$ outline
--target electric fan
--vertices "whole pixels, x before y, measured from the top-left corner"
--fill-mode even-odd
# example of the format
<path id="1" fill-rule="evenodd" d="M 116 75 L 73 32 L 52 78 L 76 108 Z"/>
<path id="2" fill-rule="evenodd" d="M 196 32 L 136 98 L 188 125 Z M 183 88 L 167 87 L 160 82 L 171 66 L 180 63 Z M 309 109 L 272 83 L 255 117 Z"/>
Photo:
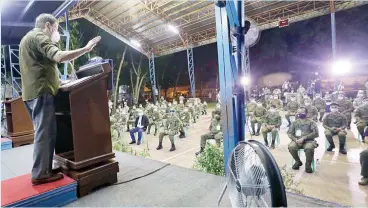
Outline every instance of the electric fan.
<path id="1" fill-rule="evenodd" d="M 287 202 L 284 184 L 278 167 L 274 159 L 268 149 L 264 145 L 257 141 L 249 140 L 248 141 L 239 143 L 230 154 L 226 168 L 226 184 L 222 192 L 218 201 L 218 205 L 220 205 L 221 200 L 227 188 L 228 188 L 229 196 L 232 207 L 287 207 Z"/>
<path id="2" fill-rule="evenodd" d="M 253 20 L 253 19 L 246 17 L 245 18 L 245 22 L 244 26 L 245 30 L 245 47 L 248 48 L 253 46 L 259 41 L 261 32 L 260 31 L 259 27 L 257 25 L 256 21 Z"/>

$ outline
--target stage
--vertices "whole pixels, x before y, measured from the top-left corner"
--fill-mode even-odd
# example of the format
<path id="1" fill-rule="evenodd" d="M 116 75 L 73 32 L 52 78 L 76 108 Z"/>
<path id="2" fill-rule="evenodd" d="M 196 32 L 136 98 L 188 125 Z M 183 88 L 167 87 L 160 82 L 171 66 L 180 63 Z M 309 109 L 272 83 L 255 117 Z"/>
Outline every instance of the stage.
<path id="1" fill-rule="evenodd" d="M 68 205 L 72 207 L 122 206 L 179 207 L 213 207 L 217 206 L 217 200 L 225 180 L 224 177 L 203 173 L 198 171 L 164 163 L 141 157 L 137 157 L 127 153 L 116 152 L 116 159 L 119 163 L 120 172 L 118 174 L 118 184 L 102 188 Z M 29 145 L 2 151 L 1 164 L 1 180 L 3 180 L 27 174 L 30 172 L 32 165 L 32 157 L 33 145 Z M 319 200 L 314 198 L 306 197 L 288 193 L 288 205 L 294 207 L 334 207 L 340 205 Z M 223 207 L 231 207 L 230 203 L 226 193 L 221 205 Z M 156 170 L 157 171 L 147 176 L 125 183 L 121 183 L 150 173 Z M 7 190 L 2 189 L 3 192 Z"/>

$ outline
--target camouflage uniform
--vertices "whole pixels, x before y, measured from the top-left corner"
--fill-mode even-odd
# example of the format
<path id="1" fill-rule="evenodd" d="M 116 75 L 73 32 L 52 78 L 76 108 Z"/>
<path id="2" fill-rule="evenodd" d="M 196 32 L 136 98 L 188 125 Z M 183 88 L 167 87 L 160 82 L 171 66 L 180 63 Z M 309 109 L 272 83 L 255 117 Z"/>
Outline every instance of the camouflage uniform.
<path id="1" fill-rule="evenodd" d="M 296 116 L 297 110 L 298 110 L 300 106 L 298 102 L 296 101 L 290 101 L 287 105 L 287 114 L 286 112 L 285 117 L 289 124 L 291 124 L 290 117 L 292 116 Z"/>
<path id="2" fill-rule="evenodd" d="M 332 138 L 334 135 L 338 135 L 340 145 L 340 149 L 345 147 L 343 146 L 345 146 L 347 132 L 345 130 L 347 124 L 347 120 L 345 116 L 342 113 L 338 112 L 332 112 L 328 114 L 327 114 L 323 120 L 323 126 L 325 129 L 325 135 L 330 145 L 330 147 L 334 148 L 335 146 Z M 336 128 L 340 128 L 342 130 L 338 131 L 337 132 Z"/>
<path id="3" fill-rule="evenodd" d="M 221 109 L 216 107 L 215 110 L 212 111 L 212 117 L 210 118 L 214 118 L 214 117 L 216 114 L 221 116 Z"/>
<path id="4" fill-rule="evenodd" d="M 206 143 L 207 140 L 211 139 L 215 139 L 218 146 L 220 146 L 222 138 L 222 130 L 221 121 L 220 119 L 218 120 L 214 118 L 214 119 L 211 120 L 211 123 L 209 127 L 210 132 L 205 134 L 201 136 L 201 139 L 200 146 L 202 150 L 205 147 Z"/>
<path id="5" fill-rule="evenodd" d="M 193 123 L 196 123 L 196 115 L 195 108 L 192 106 L 188 106 L 188 109 L 190 113 L 191 117 L 192 119 L 193 117 Z"/>
<path id="6" fill-rule="evenodd" d="M 180 132 L 178 131 L 182 128 L 182 124 L 180 120 L 177 116 L 173 115 L 169 116 L 165 124 L 164 128 L 165 130 L 159 134 L 159 146 L 156 148 L 157 150 L 162 149 L 162 143 L 164 136 L 166 136 L 168 135 L 172 146 L 170 150 L 170 151 L 174 151 L 176 149 L 175 147 L 174 140 L 174 136 Z"/>
<path id="7" fill-rule="evenodd" d="M 267 112 L 267 111 L 264 107 L 260 106 L 256 106 L 255 111 L 254 109 L 253 116 L 251 118 L 251 127 L 253 131 L 253 135 L 254 134 L 258 136 L 262 125 L 263 120 Z M 256 122 L 258 124 L 257 129 L 257 131 L 255 131 L 255 126 Z"/>
<path id="8" fill-rule="evenodd" d="M 177 107 L 177 111 L 182 112 L 184 110 L 185 106 L 183 103 L 179 103 Z"/>
<path id="9" fill-rule="evenodd" d="M 359 98 L 355 98 L 353 102 L 353 105 L 354 109 L 358 109 L 359 107 L 363 105 L 363 98 L 357 97 Z"/>
<path id="10" fill-rule="evenodd" d="M 199 116 L 201 112 L 201 108 L 200 104 L 195 104 L 194 107 L 196 118 L 199 119 Z"/>
<path id="11" fill-rule="evenodd" d="M 246 116 L 252 116 L 254 111 L 255 111 L 256 107 L 257 107 L 257 103 L 253 102 L 251 102 L 247 104 L 247 110 L 246 111 L 248 115 Z"/>
<path id="12" fill-rule="evenodd" d="M 364 129 L 368 124 L 368 104 L 364 104 L 364 105 L 360 107 L 356 110 L 355 115 L 357 122 L 357 127 L 358 131 L 361 136 L 364 142 Z"/>
<path id="13" fill-rule="evenodd" d="M 309 106 L 304 106 L 307 110 L 308 111 L 307 115 L 307 119 L 311 119 L 315 121 L 316 123 L 318 119 L 317 120 L 318 116 L 318 112 L 317 108 L 312 105 L 307 105 Z"/>
<path id="14" fill-rule="evenodd" d="M 347 120 L 347 124 L 346 124 L 348 129 L 350 129 L 351 119 L 352 119 L 351 114 L 354 110 L 353 103 L 346 98 L 345 98 L 341 100 L 337 99 L 336 102 L 339 106 L 338 108 L 339 112 L 343 114 L 346 118 Z"/>
<path id="15" fill-rule="evenodd" d="M 273 99 L 269 99 L 268 108 L 270 108 L 270 106 L 275 105 L 278 110 L 282 109 L 283 105 L 282 101 L 280 99 L 276 99 L 272 98 Z"/>
<path id="16" fill-rule="evenodd" d="M 138 114 L 137 109 L 133 108 L 131 109 L 130 110 L 129 115 L 129 119 L 127 123 L 127 131 L 131 130 L 130 129 L 130 125 L 134 125 L 135 123 L 135 121 L 138 116 Z"/>
<path id="17" fill-rule="evenodd" d="M 289 138 L 292 140 L 288 146 L 289 151 L 296 163 L 293 165 L 293 169 L 299 169 L 302 163 L 297 152 L 301 149 L 305 149 L 304 150 L 306 157 L 306 164 L 305 168 L 307 172 L 311 173 L 312 171 L 311 165 L 314 157 L 314 149 L 318 147 L 318 143 L 314 140 L 319 136 L 318 128 L 315 122 L 309 119 L 296 119 L 291 125 L 287 132 Z M 296 141 L 301 138 L 305 139 L 302 144 L 298 144 Z"/>
<path id="18" fill-rule="evenodd" d="M 180 133 L 179 138 L 185 138 L 185 130 L 184 128 L 189 126 L 190 122 L 190 115 L 189 111 L 186 111 L 184 110 L 178 113 L 180 114 L 178 115 L 182 123 L 182 125 L 180 129 Z"/>
<path id="19" fill-rule="evenodd" d="M 147 134 L 150 134 L 150 131 L 153 124 L 155 128 L 154 136 L 158 135 L 157 134 L 158 129 L 160 128 L 161 124 L 162 121 L 160 112 L 158 110 L 154 110 L 156 111 L 153 111 L 151 115 L 149 117 L 149 122 Z"/>
<path id="20" fill-rule="evenodd" d="M 207 115 L 207 107 L 208 109 L 207 103 L 203 103 L 202 106 L 202 115 Z"/>
<path id="21" fill-rule="evenodd" d="M 317 109 L 320 114 L 320 119 L 318 120 L 322 121 L 323 116 L 324 116 L 326 104 L 325 100 L 324 100 L 321 98 L 316 98 L 312 101 L 312 105 L 317 108 Z"/>
<path id="22" fill-rule="evenodd" d="M 264 120 L 264 124 L 265 124 L 262 129 L 262 132 L 265 143 L 268 147 L 267 133 L 272 132 L 272 146 L 274 146 L 278 130 L 282 124 L 281 117 L 277 111 L 272 113 L 271 112 L 267 112 L 267 113 Z"/>

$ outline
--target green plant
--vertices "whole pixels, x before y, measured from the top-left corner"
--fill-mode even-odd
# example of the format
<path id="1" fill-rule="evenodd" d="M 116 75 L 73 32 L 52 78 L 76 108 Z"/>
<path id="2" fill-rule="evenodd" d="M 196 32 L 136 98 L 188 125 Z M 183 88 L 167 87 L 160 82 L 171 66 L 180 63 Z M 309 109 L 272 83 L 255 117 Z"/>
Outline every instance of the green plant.
<path id="1" fill-rule="evenodd" d="M 206 148 L 204 150 L 196 159 L 194 166 L 195 169 L 208 173 L 214 174 L 216 175 L 223 176 L 225 175 L 224 164 L 224 155 L 223 148 L 221 148 L 216 145 L 207 144 Z"/>
<path id="2" fill-rule="evenodd" d="M 294 180 L 295 174 L 292 173 L 287 170 L 286 165 L 284 165 L 280 170 L 281 176 L 282 176 L 286 191 L 294 192 L 294 193 L 303 195 L 304 193 L 303 188 L 302 190 L 299 186 L 300 184 L 301 183 Z"/>

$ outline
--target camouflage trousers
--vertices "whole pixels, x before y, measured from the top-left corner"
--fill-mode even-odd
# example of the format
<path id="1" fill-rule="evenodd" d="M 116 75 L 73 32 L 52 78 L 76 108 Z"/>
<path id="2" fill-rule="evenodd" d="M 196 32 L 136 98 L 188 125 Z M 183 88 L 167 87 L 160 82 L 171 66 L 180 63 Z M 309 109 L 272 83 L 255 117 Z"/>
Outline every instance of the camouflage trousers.
<path id="1" fill-rule="evenodd" d="M 223 137 L 223 136 L 222 132 L 220 132 L 216 134 L 211 133 L 207 133 L 201 136 L 201 140 L 200 145 L 201 148 L 204 148 L 206 144 L 206 141 L 210 139 L 214 139 L 215 140 L 217 145 L 219 146 L 221 145 L 221 141 Z"/>
<path id="2" fill-rule="evenodd" d="M 347 120 L 347 124 L 350 128 L 351 121 L 352 119 L 352 115 L 351 112 L 347 113 L 343 113 L 343 114 L 346 118 Z"/>
<path id="3" fill-rule="evenodd" d="M 171 143 L 174 144 L 174 138 L 177 133 L 178 132 L 173 131 L 169 131 L 167 132 L 161 132 L 159 135 L 159 142 L 162 143 L 164 136 L 168 136 Z"/>
<path id="4" fill-rule="evenodd" d="M 161 122 L 162 121 L 153 121 L 155 122 L 150 122 L 148 126 L 148 129 L 147 134 L 150 134 L 151 127 L 154 126 L 155 128 L 154 136 L 155 135 L 156 135 L 159 128 L 160 128 Z"/>
<path id="5" fill-rule="evenodd" d="M 306 156 L 306 161 L 311 163 L 313 161 L 314 155 L 314 149 L 318 147 L 318 144 L 314 141 L 309 141 L 305 142 L 301 145 L 297 144 L 295 141 L 291 141 L 288 147 L 290 153 L 294 159 L 296 161 L 300 161 L 300 156 L 299 158 L 298 151 L 303 148 Z"/>
<path id="6" fill-rule="evenodd" d="M 325 107 L 316 107 L 319 113 L 320 117 L 321 120 L 324 116 L 325 112 Z"/>
<path id="7" fill-rule="evenodd" d="M 285 117 L 289 124 L 291 124 L 290 116 L 291 117 L 293 116 L 296 117 L 296 112 L 287 112 L 285 115 Z"/>
<path id="8" fill-rule="evenodd" d="M 325 136 L 328 141 L 330 145 L 334 146 L 334 143 L 332 138 L 334 135 L 338 135 L 340 145 L 345 145 L 347 132 L 345 130 L 341 130 L 337 132 L 338 131 L 331 131 L 327 129 L 325 131 Z"/>
<path id="9" fill-rule="evenodd" d="M 181 125 L 180 130 L 180 131 L 184 132 L 186 127 L 190 126 L 189 125 L 189 122 L 186 122 L 182 121 L 183 125 Z"/>
<path id="10" fill-rule="evenodd" d="M 134 125 L 135 124 L 135 120 L 128 120 L 127 124 L 127 128 L 128 132 L 130 129 L 130 125 Z"/>
<path id="11" fill-rule="evenodd" d="M 357 129 L 359 133 L 362 137 L 363 139 L 364 137 L 364 129 L 368 124 L 367 122 L 363 121 L 357 121 L 359 122 L 355 125 L 357 125 Z"/>
<path id="12" fill-rule="evenodd" d="M 251 120 L 251 127 L 254 133 L 255 131 L 255 124 L 259 124 L 257 126 L 257 132 L 259 133 L 260 130 L 262 125 L 262 118 L 260 118 L 252 117 Z"/>
<path id="13" fill-rule="evenodd" d="M 362 176 L 366 178 L 368 177 L 368 150 L 365 150 L 361 152 L 360 155 L 361 172 L 361 176 Z"/>
<path id="14" fill-rule="evenodd" d="M 279 129 L 275 127 L 270 128 L 266 127 L 263 127 L 262 129 L 262 133 L 265 143 L 268 144 L 267 135 L 270 131 L 272 134 L 272 144 L 274 144 L 276 139 L 277 134 L 279 130 Z"/>

